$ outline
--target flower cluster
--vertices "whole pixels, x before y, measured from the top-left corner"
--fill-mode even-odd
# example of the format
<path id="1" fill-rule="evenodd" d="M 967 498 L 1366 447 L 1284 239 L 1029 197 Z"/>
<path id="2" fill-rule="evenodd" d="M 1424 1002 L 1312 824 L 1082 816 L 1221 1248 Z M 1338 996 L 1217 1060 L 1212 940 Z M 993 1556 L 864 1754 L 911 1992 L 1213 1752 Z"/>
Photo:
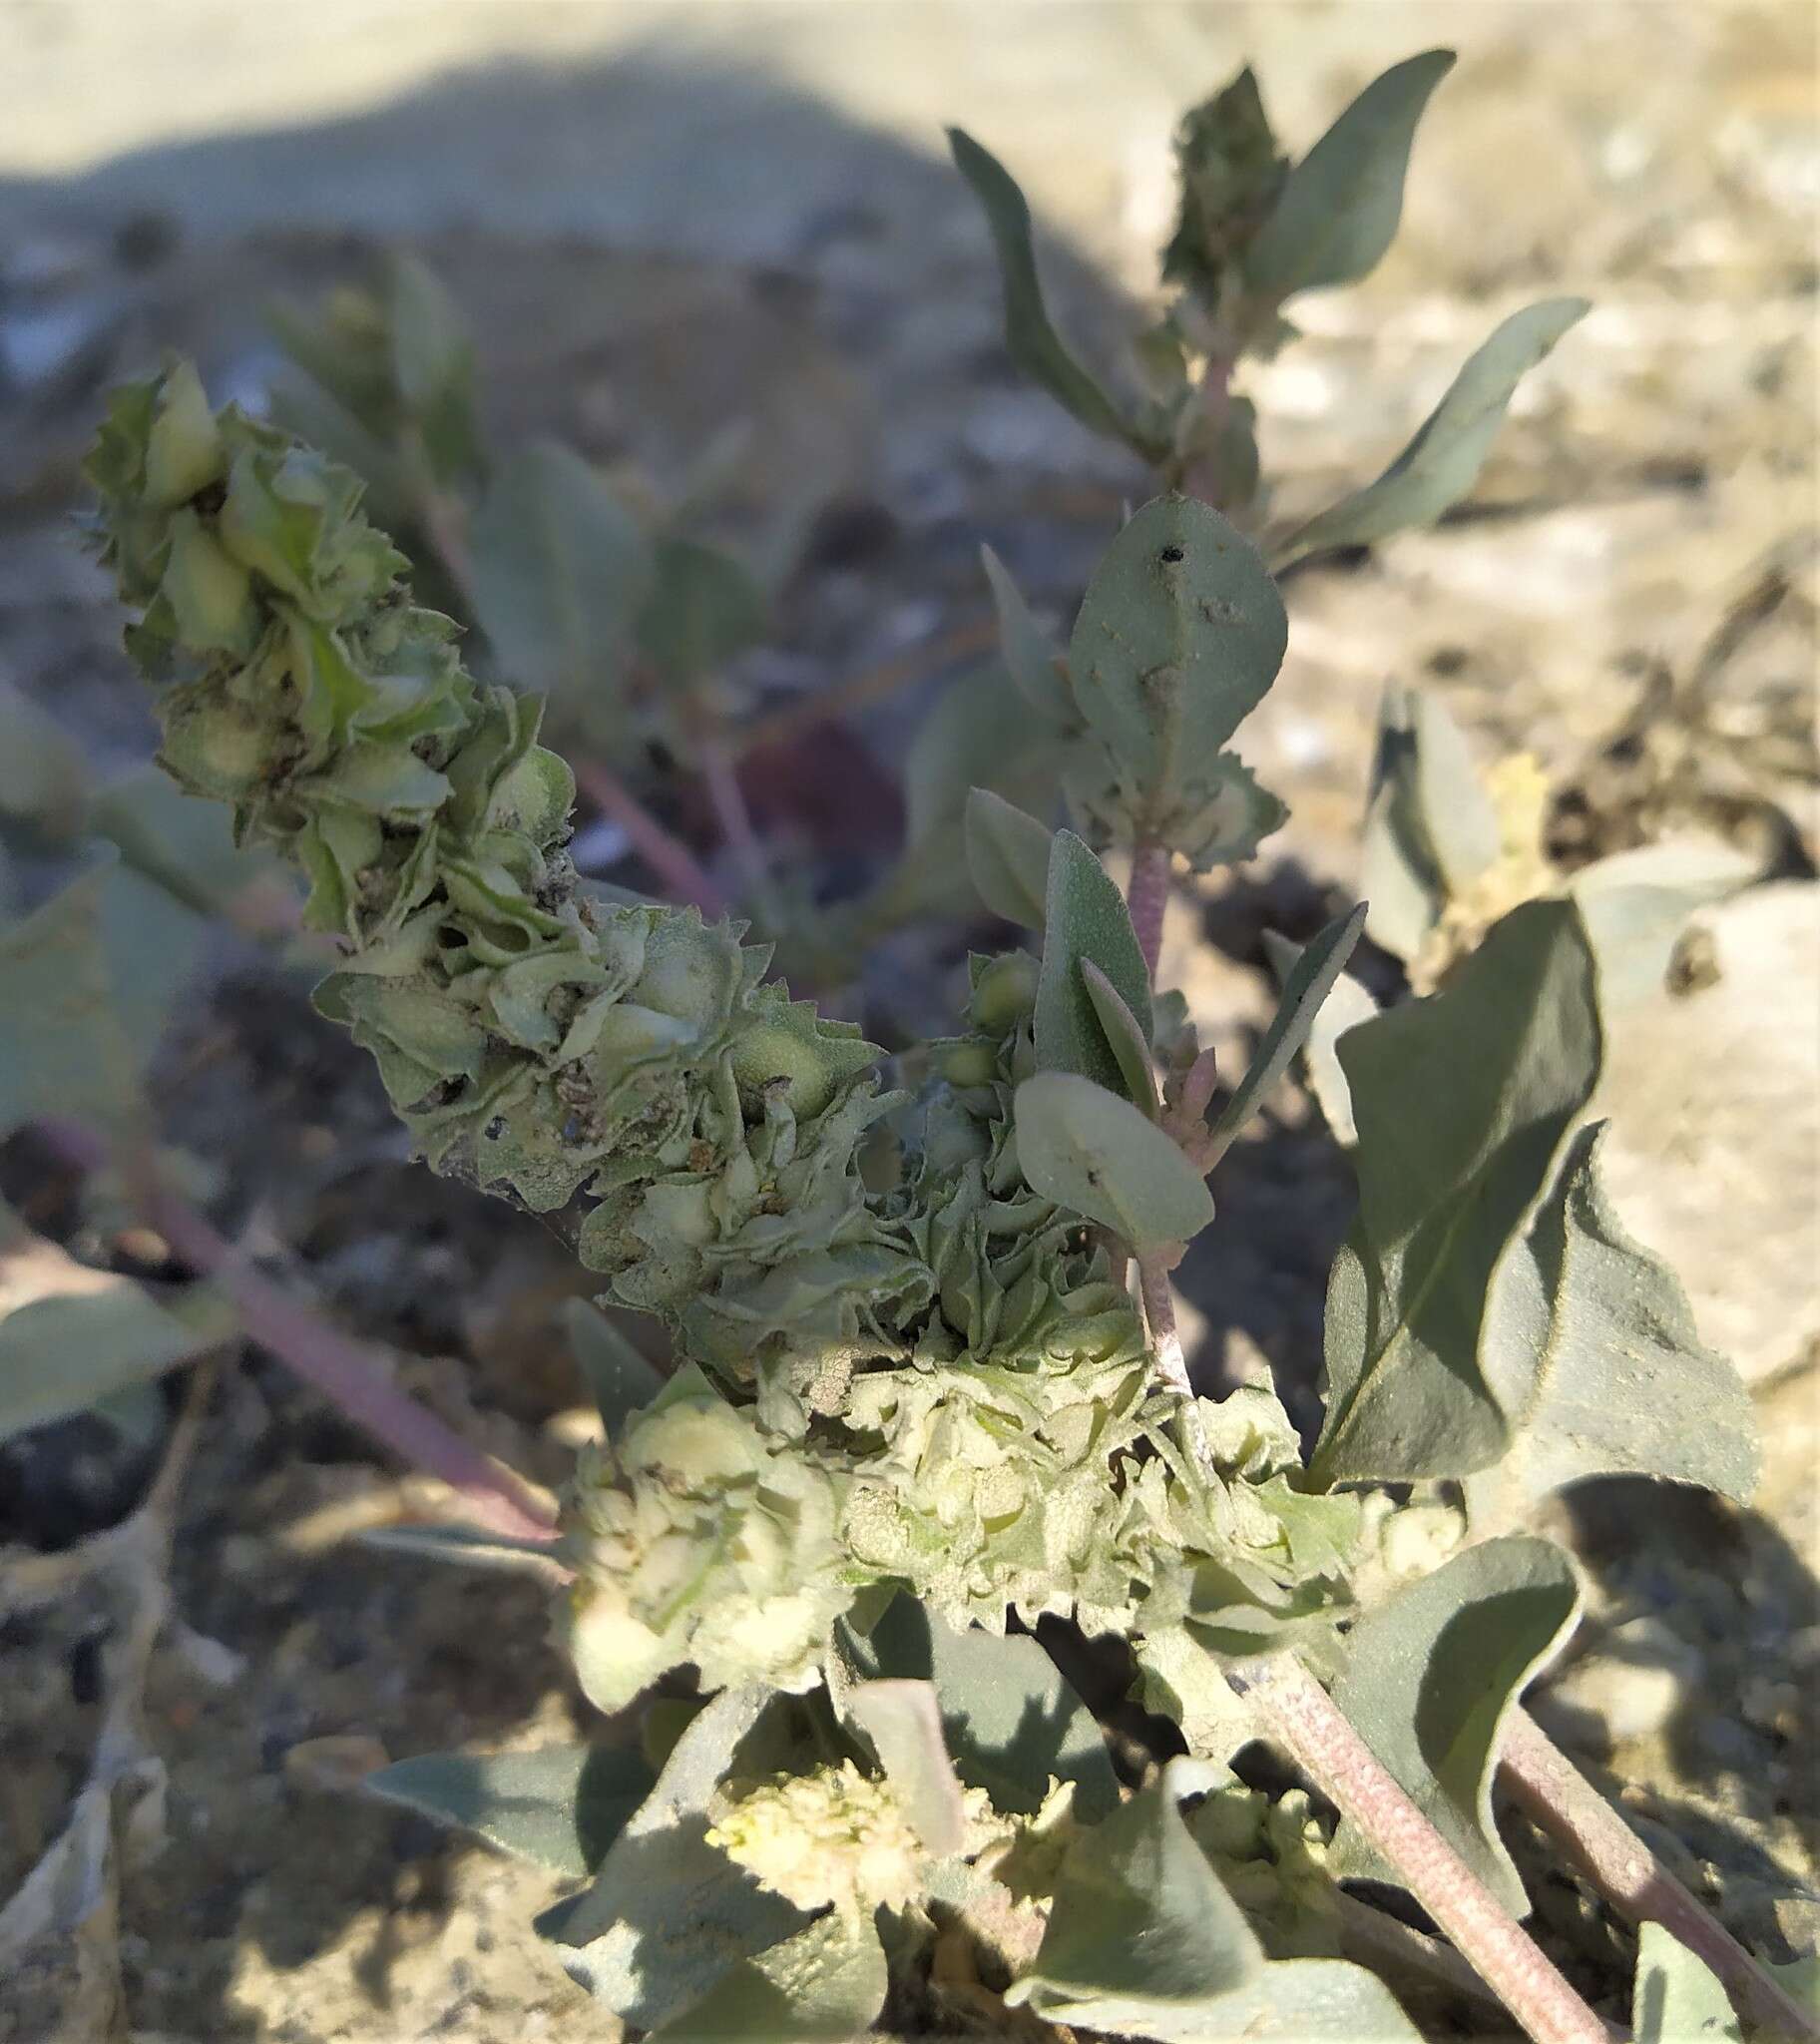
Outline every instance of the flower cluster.
<path id="1" fill-rule="evenodd" d="M 849 1760 L 805 1775 L 783 1774 L 738 1792 L 724 1793 L 707 1839 L 772 1890 L 806 1911 L 832 1904 L 843 1913 L 867 1913 L 880 1905 L 901 1907 L 923 1892 L 927 1860 L 922 1844 L 889 1784 L 863 1776 Z"/>

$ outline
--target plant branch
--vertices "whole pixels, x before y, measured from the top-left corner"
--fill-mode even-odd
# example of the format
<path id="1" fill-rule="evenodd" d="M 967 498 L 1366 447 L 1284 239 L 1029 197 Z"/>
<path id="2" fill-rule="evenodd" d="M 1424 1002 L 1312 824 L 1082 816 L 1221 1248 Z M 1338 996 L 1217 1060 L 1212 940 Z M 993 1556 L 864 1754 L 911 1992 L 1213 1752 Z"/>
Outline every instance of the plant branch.
<path id="1" fill-rule="evenodd" d="M 815 727 L 892 694 L 952 662 L 992 650 L 998 643 L 997 618 L 981 617 L 930 641 L 919 643 L 831 687 L 811 693 L 750 720 L 738 732 L 733 743 L 739 756 L 795 739 Z"/>
<path id="2" fill-rule="evenodd" d="M 583 758 L 572 762 L 577 785 L 605 816 L 623 828 L 635 848 L 674 898 L 694 905 L 710 921 L 727 913 L 726 897 L 688 848 L 659 821 L 616 773 L 602 763 Z"/>
<path id="3" fill-rule="evenodd" d="M 765 851 L 755 829 L 730 751 L 719 735 L 707 735 L 699 742 L 703 783 L 721 834 L 737 862 L 746 893 L 755 902 L 764 903 L 771 893 L 771 876 Z"/>
<path id="4" fill-rule="evenodd" d="M 1552 1742 L 1531 1716 L 1520 1710 L 1514 1713 L 1501 1755 L 1501 1776 L 1514 1800 L 1563 1850 L 1572 1866 L 1631 1924 L 1656 1921 L 1718 1976 L 1740 2018 L 1750 2027 L 1787 2039 L 1820 2039 L 1820 2027 L 1655 1856 L 1618 1811 Z"/>
<path id="5" fill-rule="evenodd" d="M 1128 903 L 1135 931 L 1152 984 L 1155 978 L 1170 871 L 1170 853 L 1162 844 L 1141 841 L 1135 849 L 1128 889 Z"/>
<path id="6" fill-rule="evenodd" d="M 211 1278 L 235 1306 L 247 1334 L 309 1383 L 350 1420 L 409 1463 L 449 1485 L 474 1520 L 514 1537 L 552 1540 L 554 1515 L 546 1500 L 523 1479 L 463 1438 L 411 1397 L 389 1384 L 362 1349 L 258 1272 L 158 1174 L 148 1155 L 124 1159 L 124 1177 L 145 1219 L 186 1263 Z M 39 1125 L 60 1156 L 91 1170 L 106 1162 L 106 1147 L 87 1130 L 60 1123 Z"/>
<path id="7" fill-rule="evenodd" d="M 1605 2026 L 1530 1936 L 1477 1877 L 1378 1760 L 1321 1686 L 1296 1660 L 1286 1655 L 1227 1672 L 1232 1688 L 1258 1704 L 1302 1770 L 1385 1857 L 1422 1906 L 1498 1996 L 1535 2044 L 1606 2044 Z"/>
<path id="8" fill-rule="evenodd" d="M 1140 1296 L 1150 1341 L 1159 1374 L 1166 1386 L 1185 1400 L 1192 1400 L 1193 1392 L 1176 1323 L 1168 1274 L 1153 1254 L 1137 1258 Z"/>

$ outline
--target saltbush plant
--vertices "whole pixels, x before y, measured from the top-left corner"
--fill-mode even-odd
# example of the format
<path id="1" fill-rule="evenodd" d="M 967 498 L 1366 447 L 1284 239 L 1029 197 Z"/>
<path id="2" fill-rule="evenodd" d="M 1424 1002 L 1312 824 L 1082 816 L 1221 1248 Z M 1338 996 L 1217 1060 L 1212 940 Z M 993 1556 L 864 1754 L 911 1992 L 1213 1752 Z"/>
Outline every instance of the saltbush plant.
<path id="1" fill-rule="evenodd" d="M 1068 826 L 979 788 L 943 819 L 987 905 L 1026 940 L 971 961 L 952 1033 L 896 1061 L 779 984 L 738 921 L 591 884 L 569 856 L 574 781 L 527 696 L 469 675 L 450 620 L 414 601 L 406 559 L 366 514 L 355 474 L 279 426 L 212 405 L 187 363 L 116 393 L 90 466 L 101 551 L 133 616 L 127 648 L 155 690 L 164 770 L 305 876 L 304 921 L 338 949 L 315 1003 L 369 1051 L 417 1152 L 436 1170 L 551 1221 L 615 1304 L 658 1316 L 674 1360 L 661 1379 L 599 1314 L 577 1328 L 605 1437 L 581 1453 L 554 1541 L 448 1529 L 442 1551 L 560 1565 L 559 1626 L 582 1687 L 602 1712 L 640 1714 L 630 1746 L 404 1761 L 376 1786 L 580 1878 L 540 1925 L 572 1973 L 642 2035 L 684 2041 L 919 2035 L 1415 2038 L 1462 2006 L 1459 1955 L 1364 1897 L 1404 1888 L 1532 2037 L 1600 2040 L 1606 2028 L 1521 1926 L 1530 1904 L 1493 1809 L 1498 1768 L 1577 1867 L 1641 1922 L 1636 2037 L 1813 2035 L 1789 1987 L 1738 1949 L 1661 1871 L 1622 1873 L 1641 1850 L 1521 1710 L 1522 1688 L 1562 1650 L 1581 1605 L 1572 1559 L 1520 1526 L 1525 1507 L 1588 1475 L 1635 1472 L 1748 1498 L 1758 1461 L 1749 1403 L 1730 1366 L 1701 1346 L 1673 1274 L 1624 1233 L 1599 1184 L 1600 959 L 1579 899 L 1535 874 L 1488 902 L 1408 1001 L 1310 1037 L 1362 931 L 1361 905 L 1282 958 L 1283 999 L 1247 1070 L 1221 1078 L 1155 968 L 1172 860 L 1206 872 L 1248 857 L 1286 814 L 1234 750 L 1286 648 L 1238 360 L 1286 339 L 1285 301 L 1366 274 L 1392 237 L 1415 120 L 1450 59 L 1431 52 L 1378 79 L 1298 164 L 1277 150 L 1249 72 L 1183 123 L 1181 216 L 1163 261 L 1178 298 L 1140 343 L 1154 391 L 1131 410 L 1078 363 L 1044 313 L 1022 197 L 984 149 L 954 138 L 1004 258 L 1012 353 L 1074 412 L 1154 462 L 1160 490 L 1116 532 L 1057 650 L 994 563 L 1007 673 Z M 1215 1216 L 1205 1178 L 1305 1045 L 1359 1180 L 1359 1215 L 1329 1280 L 1323 1423 L 1306 1445 L 1264 1386 L 1197 1397 L 1175 1332 L 1168 1272 Z M 1270 549 L 1278 562 L 1434 517 L 1468 487 L 1517 377 L 1583 309 L 1560 300 L 1501 326 L 1385 476 Z M 1174 1728 L 1145 1757 L 1115 1749 L 1045 1649 L 1061 1627 L 1126 1657 L 1136 1697 Z M 1269 1746 L 1303 1772 L 1301 1788 L 1246 1760 Z M 445 409 L 425 457 L 470 443 Z M 1425 788 L 1450 766 L 1431 733 Z"/>

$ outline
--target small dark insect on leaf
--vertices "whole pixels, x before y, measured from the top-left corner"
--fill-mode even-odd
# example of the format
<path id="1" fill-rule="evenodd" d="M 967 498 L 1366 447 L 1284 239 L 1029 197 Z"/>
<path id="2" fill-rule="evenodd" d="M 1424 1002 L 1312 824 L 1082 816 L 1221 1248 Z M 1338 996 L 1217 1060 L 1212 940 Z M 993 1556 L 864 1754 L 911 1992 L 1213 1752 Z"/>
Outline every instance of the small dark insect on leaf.
<path id="1" fill-rule="evenodd" d="M 1175 564 L 1181 562 L 1185 556 L 1180 546 L 1170 545 L 1161 550 L 1159 558 L 1165 564 Z"/>

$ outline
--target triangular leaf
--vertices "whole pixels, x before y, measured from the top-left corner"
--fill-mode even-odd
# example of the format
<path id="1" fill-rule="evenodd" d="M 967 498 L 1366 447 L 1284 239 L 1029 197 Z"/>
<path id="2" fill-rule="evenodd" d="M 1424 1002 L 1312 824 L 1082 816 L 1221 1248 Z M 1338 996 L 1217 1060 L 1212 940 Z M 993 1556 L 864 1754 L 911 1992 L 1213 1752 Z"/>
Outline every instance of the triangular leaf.
<path id="1" fill-rule="evenodd" d="M 1508 1444 L 1508 1422 L 1480 1359 L 1486 1301 L 1496 1271 L 1532 1206 L 1552 1183 L 1563 1143 L 1593 1089 L 1602 1057 L 1592 958 L 1576 911 L 1566 902 L 1533 902 L 1504 917 L 1441 994 L 1394 1009 L 1347 1032 L 1339 1051 L 1358 1127 L 1359 1218 L 1352 1239 L 1335 1264 L 1327 1309 L 1329 1408 L 1313 1466 L 1320 1481 L 1465 1475 L 1496 1460 Z"/>
<path id="2" fill-rule="evenodd" d="M 1720 1979 L 1706 1964 L 1656 1921 L 1645 1921 L 1639 1926 L 1637 1959 L 1633 1983 L 1632 2020 L 1633 2044 L 1741 2044 L 1743 2032 Z"/>
<path id="3" fill-rule="evenodd" d="M 1045 1197 L 1115 1231 L 1135 1253 L 1190 1240 L 1213 1219 L 1213 1204 L 1202 1177 L 1171 1138 L 1123 1097 L 1073 1073 L 1052 1071 L 1038 1074 L 1018 1087 L 1014 1107 L 1020 1164 L 1030 1185 Z"/>
<path id="4" fill-rule="evenodd" d="M 1601 1001 L 1606 1009 L 1647 998 L 1661 989 L 1678 939 L 1692 911 L 1731 895 L 1757 876 L 1759 862 L 1719 839 L 1689 836 L 1645 845 L 1600 859 L 1575 873 L 1569 889 L 1580 908 L 1598 967 Z"/>
<path id="5" fill-rule="evenodd" d="M 1212 1128 L 1216 1154 L 1229 1146 L 1280 1078 L 1310 1032 L 1362 931 L 1367 911 L 1363 903 L 1329 924 L 1301 951 L 1289 973 L 1279 1007 L 1242 1081 Z"/>
<path id="6" fill-rule="evenodd" d="M 1160 1113 L 1149 1044 L 1144 1030 L 1104 971 L 1090 958 L 1083 958 L 1079 968 L 1109 1046 L 1118 1065 L 1126 1094 L 1154 1122 Z"/>
<path id="7" fill-rule="evenodd" d="M 661 1373 L 606 1314 L 586 1299 L 574 1298 L 566 1302 L 563 1317 L 570 1345 L 610 1438 L 621 1429 L 630 1413 L 650 1403 L 665 1385 Z"/>
<path id="8" fill-rule="evenodd" d="M 856 2044 L 882 2009 L 889 1984 L 886 1960 L 877 1931 L 869 1918 L 844 1916 L 836 1911 L 757 1955 L 740 1959 L 720 1976 L 706 1994 L 649 2033 L 649 2044 Z"/>
<path id="9" fill-rule="evenodd" d="M 1148 451 L 1114 402 L 1070 351 L 1049 318 L 1035 261 L 1030 211 L 1021 189 L 997 159 L 962 130 L 952 127 L 947 134 L 955 164 L 972 188 L 985 213 L 995 243 L 1005 297 L 1006 345 L 1015 365 L 1092 429 Z"/>
<path id="10" fill-rule="evenodd" d="M 1122 528 L 1098 566 L 1080 608 L 1071 643 L 1070 666 L 1081 711 L 1142 805 L 1161 813 L 1172 808 L 1267 691 L 1283 659 L 1287 628 L 1281 599 L 1261 559 L 1248 541 L 1210 506 L 1173 493 L 1144 504 Z"/>
<path id="11" fill-rule="evenodd" d="M 1416 126 L 1432 92 L 1455 62 L 1452 51 L 1434 50 L 1406 59 L 1377 78 L 1347 107 L 1305 157 L 1291 169 L 1267 218 L 1242 257 L 1246 284 L 1257 299 L 1272 307 L 1299 290 L 1355 282 L 1371 272 L 1389 246 L 1400 222 L 1405 177 Z"/>
<path id="12" fill-rule="evenodd" d="M 1124 898 L 1088 844 L 1066 828 L 1054 834 L 1047 881 L 1044 946 L 1033 1026 L 1037 1061 L 1040 1071 L 1076 1073 L 1120 1093 L 1126 1081 L 1080 968 L 1085 959 L 1097 964 L 1138 1022 L 1141 1037 L 1147 1041 L 1152 1025 L 1149 977 Z"/>
<path id="13" fill-rule="evenodd" d="M 1316 516 L 1286 540 L 1276 564 L 1319 550 L 1372 543 L 1398 531 L 1432 523 L 1472 490 L 1519 382 L 1591 308 L 1588 299 L 1564 297 L 1534 303 L 1504 320 L 1469 359 L 1410 443 L 1375 481 Z"/>
<path id="14" fill-rule="evenodd" d="M 990 546 L 982 545 L 981 556 L 998 615 L 1001 654 L 1013 682 L 1033 710 L 1063 727 L 1076 723 L 1078 712 L 1060 654 L 1037 623 L 1008 569 Z"/>
<path id="15" fill-rule="evenodd" d="M 636 1751 L 571 1745 L 529 1753 L 424 1755 L 396 1763 L 367 1777 L 363 1786 L 386 1799 L 408 1805 L 439 1821 L 471 1830 L 507 1850 L 566 1875 L 582 1876 L 591 1873 L 654 1786 L 651 1771 Z"/>
<path id="16" fill-rule="evenodd" d="M 960 1851 L 964 1842 L 965 1812 L 961 1788 L 944 1743 L 939 1702 L 933 1685 L 927 1681 L 887 1679 L 858 1683 L 845 1695 L 844 1710 L 870 1741 L 882 1769 L 930 1857 L 940 1859 Z"/>
<path id="17" fill-rule="evenodd" d="M 1391 1774 L 1480 1878 L 1520 1917 L 1529 1910 L 1521 1881 L 1493 1823 L 1491 1794 L 1503 1732 L 1527 1685 L 1558 1656 L 1580 1614 L 1580 1589 L 1568 1555 L 1548 1541 L 1515 1535 L 1469 1547 L 1362 1619 L 1349 1637 L 1346 1667 L 1334 1690 L 1334 1701 Z M 1346 1872 L 1396 1879 L 1343 1825 L 1339 1841 Z"/>
<path id="18" fill-rule="evenodd" d="M 968 793 L 964 822 L 967 862 L 974 884 L 985 907 L 1005 920 L 1041 932 L 1044 926 L 1046 890 L 1054 833 L 1039 821 L 988 788 L 974 787 Z"/>

